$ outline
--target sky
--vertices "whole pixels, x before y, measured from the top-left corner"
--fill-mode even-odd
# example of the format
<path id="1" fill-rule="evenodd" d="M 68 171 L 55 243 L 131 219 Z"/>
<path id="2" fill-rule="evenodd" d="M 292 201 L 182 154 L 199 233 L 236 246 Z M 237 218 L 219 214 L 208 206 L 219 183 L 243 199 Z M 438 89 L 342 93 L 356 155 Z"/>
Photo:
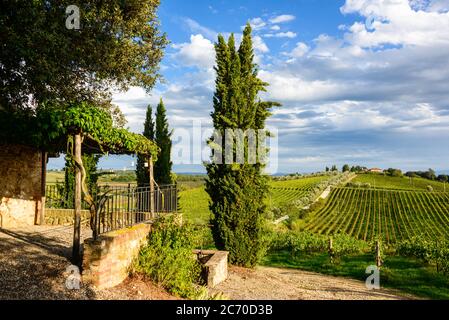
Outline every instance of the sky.
<path id="1" fill-rule="evenodd" d="M 212 98 L 214 90 L 214 44 L 219 33 L 227 37 L 233 32 L 239 42 L 244 24 L 249 21 L 253 28 L 253 39 L 260 78 L 271 85 L 261 98 L 282 103 L 282 107 L 275 109 L 267 124 L 276 131 L 277 140 L 272 149 L 277 153 L 276 173 L 322 171 L 325 166 L 349 164 L 383 168 L 396 167 L 405 170 L 424 170 L 431 167 L 439 171 L 449 170 L 449 0 L 274 0 L 270 1 L 200 0 L 193 1 L 175 0 L 162 0 L 159 12 L 162 30 L 166 33 L 170 43 L 166 50 L 160 71 L 164 79 L 148 95 L 142 88 L 134 87 L 126 92 L 115 92 L 113 102 L 119 106 L 127 118 L 129 129 L 141 134 L 147 105 L 151 104 L 155 108 L 160 98 L 164 100 L 170 126 L 174 130 L 172 154 L 175 172 L 205 172 L 198 155 L 202 149 L 194 149 L 192 141 L 204 141 L 207 135 L 203 130 L 211 125 Z M 110 156 L 102 159 L 99 165 L 104 168 L 131 169 L 135 158 Z M 48 168 L 61 167 L 63 159 L 52 159 Z M 201 132 L 195 138 L 193 125 L 201 125 Z"/>

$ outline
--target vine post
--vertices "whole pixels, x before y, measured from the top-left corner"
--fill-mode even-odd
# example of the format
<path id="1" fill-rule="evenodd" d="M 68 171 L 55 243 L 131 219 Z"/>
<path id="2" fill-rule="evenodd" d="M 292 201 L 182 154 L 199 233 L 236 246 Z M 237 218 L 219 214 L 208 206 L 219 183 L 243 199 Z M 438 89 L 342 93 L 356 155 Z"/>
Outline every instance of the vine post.
<path id="1" fill-rule="evenodd" d="M 75 165 L 75 181 L 74 204 L 74 230 L 73 243 L 72 254 L 73 264 L 77 265 L 80 261 L 80 239 L 81 217 L 81 213 L 82 185 L 82 175 L 81 168 Z M 81 133 L 74 134 L 74 154 L 75 162 L 82 163 L 81 152 L 82 144 L 82 140 Z"/>
<path id="2" fill-rule="evenodd" d="M 332 265 L 334 262 L 334 255 L 333 242 L 333 238 L 331 237 L 329 238 L 328 247 L 328 252 L 330 257 L 330 261 Z"/>
<path id="3" fill-rule="evenodd" d="M 380 270 L 380 268 L 382 265 L 381 247 L 380 241 L 378 239 L 376 242 L 376 265 Z"/>
<path id="4" fill-rule="evenodd" d="M 45 223 L 45 212 L 46 190 L 46 170 L 48 154 L 44 151 L 42 151 L 41 154 L 41 187 L 40 185 L 41 191 L 41 196 L 39 208 L 39 214 L 37 218 L 36 224 L 40 225 L 44 225 Z"/>

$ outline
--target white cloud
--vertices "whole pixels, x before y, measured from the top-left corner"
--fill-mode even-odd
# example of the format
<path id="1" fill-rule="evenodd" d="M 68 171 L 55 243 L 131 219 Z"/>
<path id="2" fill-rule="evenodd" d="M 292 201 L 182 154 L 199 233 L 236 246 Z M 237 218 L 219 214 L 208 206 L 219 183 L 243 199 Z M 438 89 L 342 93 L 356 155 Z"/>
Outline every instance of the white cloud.
<path id="1" fill-rule="evenodd" d="M 271 18 L 269 21 L 273 24 L 284 23 L 288 22 L 293 21 L 296 17 L 292 15 L 288 15 L 284 14 L 285 15 L 281 15 Z"/>
<path id="2" fill-rule="evenodd" d="M 201 25 L 196 21 L 190 18 L 184 18 L 183 20 L 189 29 L 191 33 L 201 34 L 207 38 L 213 40 L 217 38 L 218 33 L 215 31 Z"/>
<path id="3" fill-rule="evenodd" d="M 253 30 L 257 31 L 258 30 L 262 29 L 266 26 L 266 22 L 261 18 L 259 17 L 258 17 L 251 19 L 249 22 Z M 244 27 L 245 26 L 241 27 L 244 28 Z"/>
<path id="4" fill-rule="evenodd" d="M 449 44 L 449 13 L 430 12 L 412 9 L 408 0 L 347 0 L 345 4 L 341 9 L 342 13 L 346 14 L 353 13 L 358 13 L 366 19 L 372 30 L 366 28 L 366 22 L 357 22 L 352 25 L 349 32 L 346 36 L 346 40 L 361 47 L 374 48 L 384 45 L 408 45 L 429 46 L 437 44 Z"/>
<path id="5" fill-rule="evenodd" d="M 308 52 L 310 48 L 304 43 L 302 42 L 298 42 L 296 45 L 296 46 L 289 55 L 294 58 L 298 58 L 303 56 Z"/>
<path id="6" fill-rule="evenodd" d="M 191 66 L 195 66 L 201 68 L 208 69 L 212 68 L 215 62 L 215 54 L 214 47 L 213 43 L 209 40 L 205 38 L 200 34 L 195 35 L 191 35 L 189 43 L 176 44 L 172 46 L 179 50 L 175 55 L 175 59 L 179 59 L 184 65 Z"/>
<path id="7" fill-rule="evenodd" d="M 260 36 L 254 36 L 253 39 L 253 44 L 254 50 L 259 52 L 260 53 L 265 53 L 269 52 L 269 48 Z"/>
<path id="8" fill-rule="evenodd" d="M 280 26 L 276 25 L 274 25 L 270 27 L 270 30 L 277 31 L 279 31 L 281 29 Z"/>
<path id="9" fill-rule="evenodd" d="M 329 97 L 333 96 L 340 91 L 338 84 L 323 80 L 308 81 L 296 75 L 291 73 L 278 71 L 272 72 L 261 70 L 259 75 L 262 79 L 270 84 L 269 91 L 270 98 L 283 101 L 295 101 L 308 102 L 320 100 L 325 100 Z"/>
<path id="10" fill-rule="evenodd" d="M 271 38 L 294 38 L 298 35 L 296 33 L 291 31 L 286 31 L 288 32 L 283 32 L 272 34 L 265 34 L 264 37 Z"/>

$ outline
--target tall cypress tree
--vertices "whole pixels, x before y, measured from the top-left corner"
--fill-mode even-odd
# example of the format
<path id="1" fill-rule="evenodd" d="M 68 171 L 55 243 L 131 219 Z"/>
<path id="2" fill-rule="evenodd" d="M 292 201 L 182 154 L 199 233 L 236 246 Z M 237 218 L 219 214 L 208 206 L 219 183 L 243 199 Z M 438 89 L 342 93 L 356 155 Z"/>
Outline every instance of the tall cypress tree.
<path id="1" fill-rule="evenodd" d="M 137 157 L 136 171 L 137 185 L 141 187 L 149 184 L 149 179 L 148 168 L 145 167 L 145 163 L 149 160 L 145 156 L 139 155 Z M 154 127 L 153 114 L 152 116 L 153 111 L 151 105 L 148 105 L 144 124 L 144 128 L 143 135 L 150 140 L 154 141 L 155 137 Z"/>
<path id="2" fill-rule="evenodd" d="M 259 162 L 249 165 L 246 151 L 244 164 L 225 164 L 224 151 L 221 155 L 221 163 L 215 162 L 206 165 L 208 176 L 206 183 L 206 189 L 211 199 L 210 208 L 214 215 L 213 224 L 213 233 L 216 246 L 220 249 L 229 251 L 229 258 L 231 263 L 244 266 L 254 266 L 264 254 L 266 249 L 266 243 L 263 236 L 263 217 L 266 207 L 264 203 L 268 190 L 268 179 L 262 173 L 264 165 Z M 265 90 L 266 84 L 257 77 L 257 67 L 254 61 L 254 54 L 251 35 L 251 28 L 248 23 L 243 34 L 243 39 L 237 52 L 236 50 L 234 36 L 230 36 L 227 43 L 221 34 L 218 38 L 218 43 L 215 44 L 216 56 L 216 89 L 213 100 L 214 108 L 212 115 L 215 130 L 224 137 L 225 129 L 264 129 L 265 121 L 270 114 L 269 110 L 274 106 L 279 104 L 271 102 L 262 102 L 258 97 L 258 93 Z M 236 150 L 233 146 L 232 153 L 235 159 Z M 245 150 L 248 146 L 248 140 L 245 138 Z"/>
<path id="3" fill-rule="evenodd" d="M 172 142 L 171 140 L 172 132 L 169 128 L 168 121 L 166 115 L 166 110 L 162 98 L 161 98 L 156 111 L 156 122 L 155 143 L 159 146 L 161 150 L 157 160 L 154 166 L 154 178 L 159 185 L 169 184 L 173 184 L 172 173 L 171 175 L 172 167 L 171 154 Z"/>

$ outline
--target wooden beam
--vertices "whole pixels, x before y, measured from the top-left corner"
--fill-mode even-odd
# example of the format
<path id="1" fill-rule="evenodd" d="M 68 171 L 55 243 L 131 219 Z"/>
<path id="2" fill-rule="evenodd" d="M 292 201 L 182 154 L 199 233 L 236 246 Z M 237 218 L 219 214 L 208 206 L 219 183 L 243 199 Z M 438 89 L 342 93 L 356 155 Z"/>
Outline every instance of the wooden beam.
<path id="1" fill-rule="evenodd" d="M 72 258 L 73 264 L 78 265 L 80 262 L 80 246 L 81 212 L 81 206 L 82 192 L 81 185 L 82 181 L 81 170 L 75 165 L 75 175 L 74 210 L 74 233 L 73 237 Z M 82 141 L 80 132 L 74 136 L 74 155 L 75 159 L 78 163 L 82 163 L 81 155 Z"/>
<path id="2" fill-rule="evenodd" d="M 46 192 L 46 175 L 47 161 L 48 157 L 47 152 L 43 151 L 42 152 L 42 157 L 41 162 L 42 160 L 41 171 L 42 169 L 41 176 L 41 204 L 39 217 L 37 221 L 39 225 L 44 225 L 45 223 L 45 212 Z"/>

